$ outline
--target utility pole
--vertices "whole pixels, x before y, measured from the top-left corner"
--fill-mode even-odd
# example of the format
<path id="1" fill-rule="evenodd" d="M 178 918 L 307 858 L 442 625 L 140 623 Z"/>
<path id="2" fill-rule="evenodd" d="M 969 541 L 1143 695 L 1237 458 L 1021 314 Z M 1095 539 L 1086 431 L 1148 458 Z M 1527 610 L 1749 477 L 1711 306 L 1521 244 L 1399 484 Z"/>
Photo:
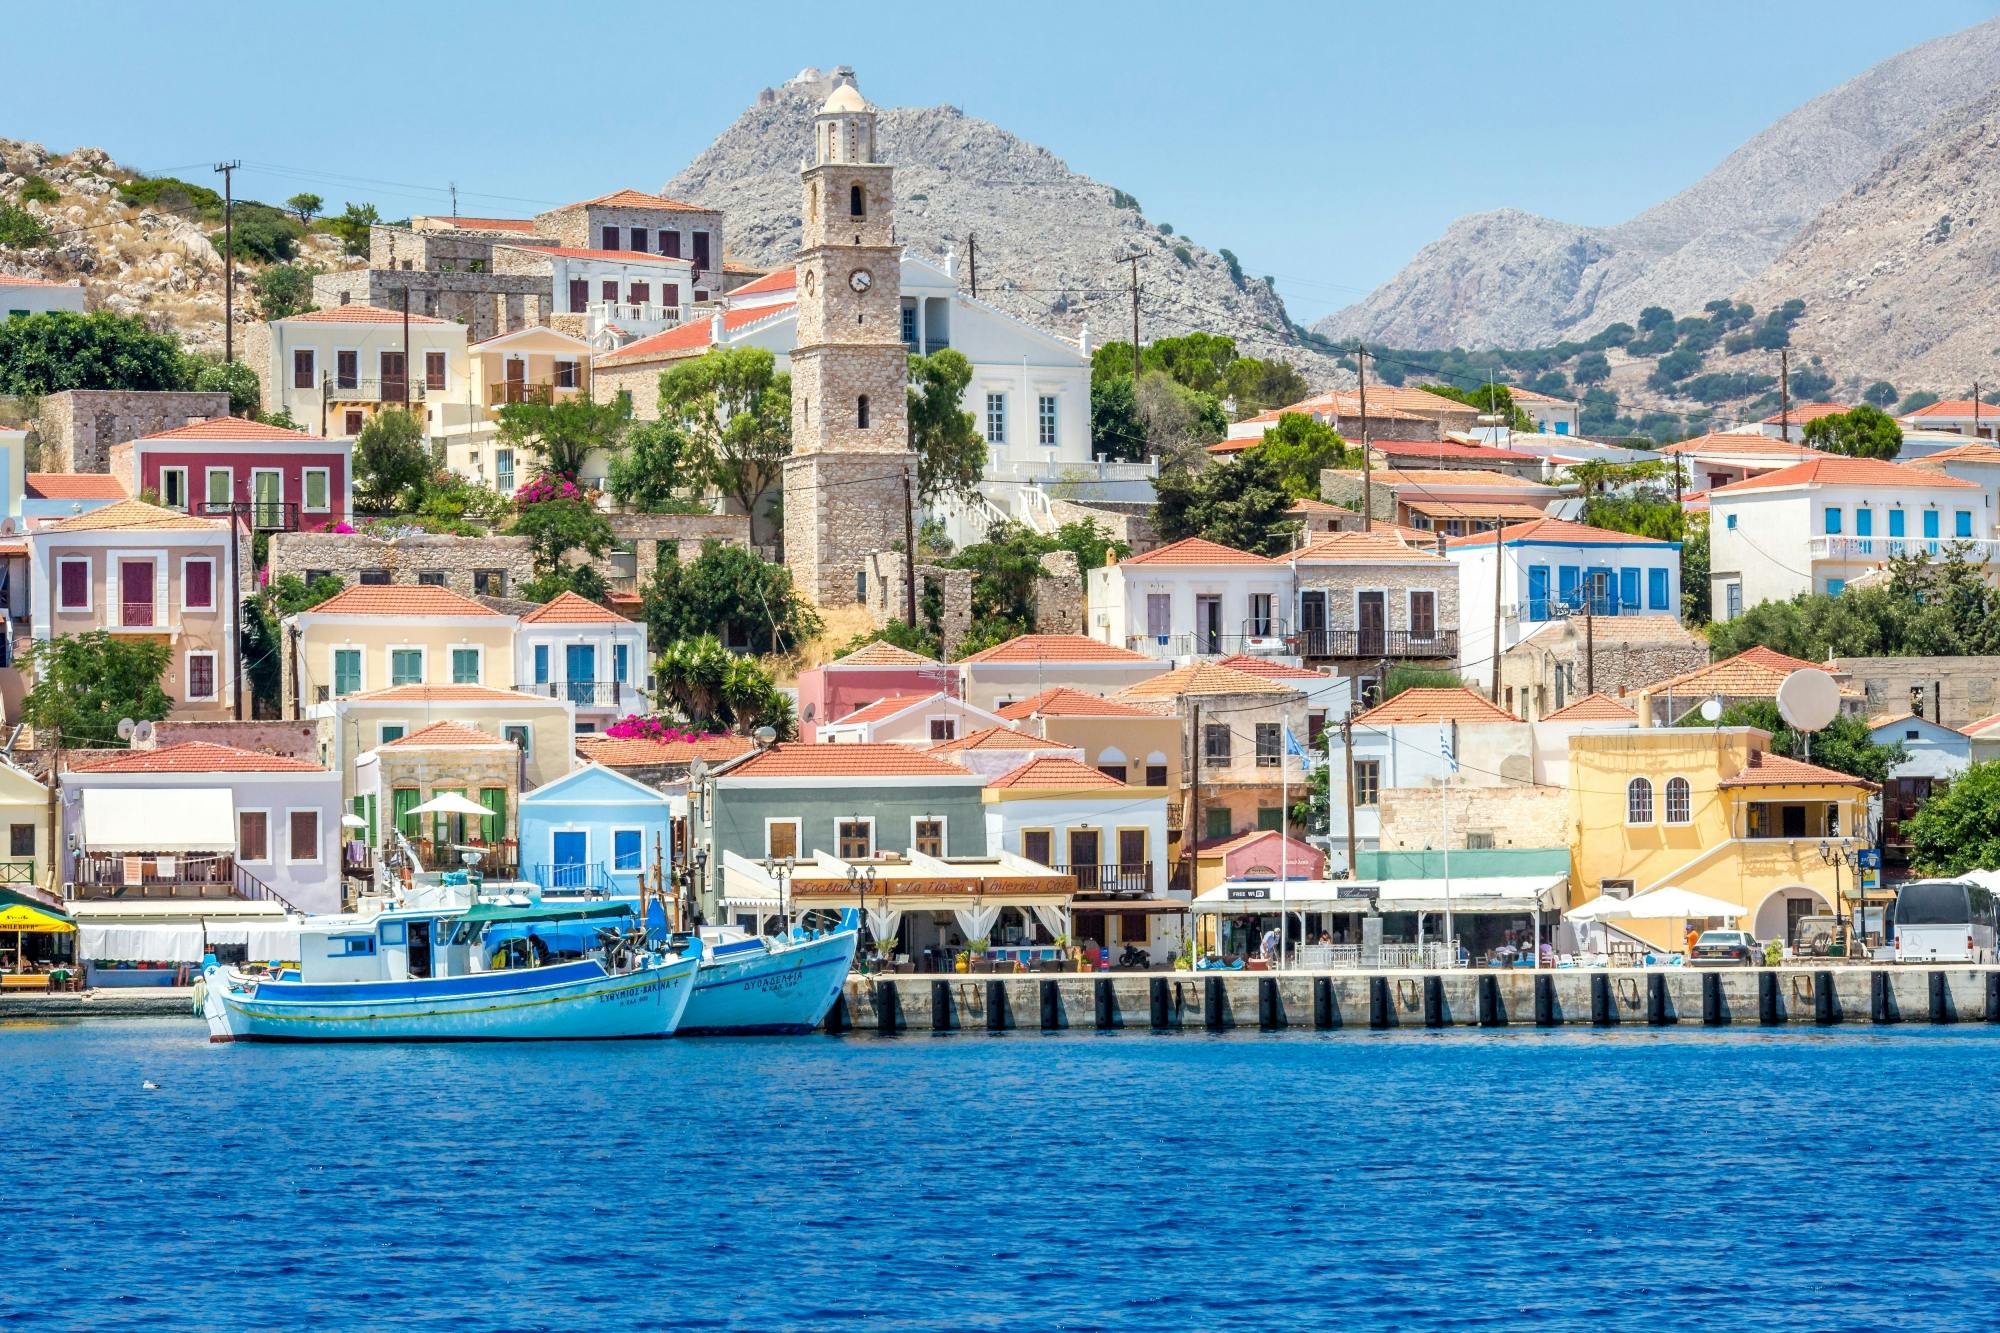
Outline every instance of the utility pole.
<path id="1" fill-rule="evenodd" d="M 1501 644 L 1504 543 L 1504 520 L 1496 515 L 1494 532 L 1495 542 L 1494 606 L 1492 656 L 1489 699 L 1497 705 L 1500 697 L 1501 659 Z"/>
<path id="2" fill-rule="evenodd" d="M 1781 438 L 1789 443 L 1789 392 L 1788 349 L 1781 349 Z"/>
<path id="3" fill-rule="evenodd" d="M 1366 364 L 1367 354 L 1364 343 L 1357 341 L 1357 361 L 1361 423 L 1363 496 L 1362 501 L 1362 532 L 1372 531 L 1371 451 L 1366 396 Z"/>
<path id="4" fill-rule="evenodd" d="M 401 316 L 402 328 L 402 370 L 401 401 L 407 411 L 410 400 L 410 382 L 412 371 L 410 360 L 410 288 L 406 285 L 402 290 Z"/>
<path id="5" fill-rule="evenodd" d="M 968 267 L 970 290 L 971 299 L 977 299 L 978 292 L 976 250 L 976 233 L 969 232 L 967 238 Z"/>
<path id="6" fill-rule="evenodd" d="M 1200 837 L 1201 806 L 1199 788 L 1202 759 L 1202 740 L 1199 703 L 1190 702 L 1191 738 L 1189 746 L 1188 799 L 1186 821 L 1182 839 L 1182 857 L 1189 864 L 1191 882 L 1193 877 L 1194 851 Z"/>
<path id="7" fill-rule="evenodd" d="M 233 238 L 233 171 L 241 166 L 240 161 L 233 160 L 215 165 L 214 171 L 225 176 L 225 363 L 233 362 L 233 299 L 234 277 Z"/>
<path id="8" fill-rule="evenodd" d="M 1131 305 L 1134 388 L 1136 392 L 1140 371 L 1140 326 L 1139 285 L 1137 279 L 1137 265 L 1141 257 L 1135 254 L 1121 261 L 1130 265 L 1130 297 Z"/>
<path id="9" fill-rule="evenodd" d="M 457 190 L 455 181 L 449 183 L 452 215 L 455 219 L 458 215 Z"/>
<path id="10" fill-rule="evenodd" d="M 1980 414 L 1981 402 L 1980 398 L 1981 386 L 1979 381 L 1975 380 L 1972 385 L 1972 436 L 1975 440 L 1980 437 Z"/>
<path id="11" fill-rule="evenodd" d="M 913 631 L 917 625 L 916 575 L 915 570 L 917 555 L 914 538 L 914 500 L 911 470 L 906 469 L 903 476 L 905 500 L 906 592 L 906 622 Z"/>
<path id="12" fill-rule="evenodd" d="M 1356 853 L 1356 827 L 1352 730 L 1355 705 L 1351 700 L 1348 712 L 1341 724 L 1345 769 L 1345 799 L 1347 855 L 1347 876 L 1351 879 L 1356 877 L 1355 857 Z"/>
<path id="13" fill-rule="evenodd" d="M 1595 694 L 1594 659 L 1594 616 L 1587 600 L 1585 620 L 1586 656 L 1586 695 Z"/>

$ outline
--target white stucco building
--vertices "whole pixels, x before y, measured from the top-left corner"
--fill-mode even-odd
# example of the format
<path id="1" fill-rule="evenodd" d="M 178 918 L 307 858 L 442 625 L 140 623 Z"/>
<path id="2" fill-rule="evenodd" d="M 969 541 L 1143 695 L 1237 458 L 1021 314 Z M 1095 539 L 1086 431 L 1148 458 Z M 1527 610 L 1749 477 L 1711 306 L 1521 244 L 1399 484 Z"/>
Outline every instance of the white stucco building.
<path id="1" fill-rule="evenodd" d="M 565 701 L 574 707 L 578 733 L 596 732 L 630 713 L 649 713 L 651 660 L 647 653 L 647 627 L 644 622 L 629 620 L 574 593 L 566 592 L 522 617 L 514 635 L 514 680 L 519 691 Z"/>
<path id="2" fill-rule="evenodd" d="M 1087 583 L 1088 634 L 1101 642 L 1163 659 L 1228 656 L 1241 653 L 1263 656 L 1288 656 L 1294 575 L 1286 563 L 1193 536 L 1089 572 Z"/>

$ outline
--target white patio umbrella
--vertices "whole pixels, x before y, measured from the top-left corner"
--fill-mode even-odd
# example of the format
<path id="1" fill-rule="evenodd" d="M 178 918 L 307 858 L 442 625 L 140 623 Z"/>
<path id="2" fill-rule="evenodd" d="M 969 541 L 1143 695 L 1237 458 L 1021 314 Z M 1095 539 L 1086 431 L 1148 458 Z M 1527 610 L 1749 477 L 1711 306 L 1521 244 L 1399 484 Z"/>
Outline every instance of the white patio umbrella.
<path id="1" fill-rule="evenodd" d="M 470 817 L 483 817 L 495 813 L 487 808 L 455 792 L 447 792 L 434 796 L 431 800 L 410 809 L 407 813 L 413 815 L 460 815 Z"/>
<path id="2" fill-rule="evenodd" d="M 1736 905 L 1674 886 L 1666 886 L 1623 900 L 1602 896 L 1568 911 L 1564 916 L 1571 921 L 1600 922 L 1614 920 L 1682 920 L 1684 935 L 1686 919 L 1713 917 L 1733 921 L 1744 915 L 1744 910 Z"/>
<path id="3" fill-rule="evenodd" d="M 343 827 L 351 829 L 366 829 L 367 821 L 360 816 L 349 813 L 342 816 L 340 822 Z"/>

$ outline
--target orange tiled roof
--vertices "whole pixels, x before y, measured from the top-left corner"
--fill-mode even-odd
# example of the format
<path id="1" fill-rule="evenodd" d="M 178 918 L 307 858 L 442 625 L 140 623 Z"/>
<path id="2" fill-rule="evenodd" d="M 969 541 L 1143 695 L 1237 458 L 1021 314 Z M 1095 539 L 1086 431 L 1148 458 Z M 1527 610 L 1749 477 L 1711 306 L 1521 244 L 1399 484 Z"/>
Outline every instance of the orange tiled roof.
<path id="1" fill-rule="evenodd" d="M 1184 696 L 1242 694 L 1297 695 L 1299 691 L 1262 676 L 1203 661 L 1140 682 L 1121 691 L 1120 697 L 1161 699 Z"/>
<path id="2" fill-rule="evenodd" d="M 525 692 L 474 684 L 443 684 L 437 685 L 405 684 L 348 696 L 347 700 L 377 703 L 433 703 L 464 702 L 551 703 L 555 700 Z"/>
<path id="3" fill-rule="evenodd" d="M 1667 456 L 1732 455 L 1801 458 L 1821 457 L 1825 452 L 1797 442 L 1791 442 L 1753 432 L 1712 432 L 1694 438 L 1661 447 L 1657 452 Z"/>
<path id="4" fill-rule="evenodd" d="M 1001 725 L 993 725 L 964 736 L 929 746 L 927 753 L 948 753 L 972 750 L 1001 750 L 1063 749 L 1072 748 L 1058 741 L 1050 740 Z"/>
<path id="5" fill-rule="evenodd" d="M 323 447 L 339 448 L 337 443 L 300 432 L 232 416 L 223 416 L 180 426 L 141 437 L 145 440 L 198 440 L 280 442 L 307 441 Z"/>
<path id="6" fill-rule="evenodd" d="M 769 272 L 751 282 L 732 290 L 729 295 L 733 297 L 794 290 L 797 285 L 796 268 L 788 267 Z"/>
<path id="7" fill-rule="evenodd" d="M 903 777 L 964 779 L 968 771 L 902 745 L 891 743 L 829 744 L 784 743 L 771 746 L 728 769 L 727 777 L 829 778 L 836 777 Z"/>
<path id="8" fill-rule="evenodd" d="M 350 586 L 326 601 L 310 609 L 309 614 L 328 614 L 378 616 L 474 616 L 497 617 L 498 613 L 481 603 L 447 588 L 428 585 L 356 585 Z"/>
<path id="9" fill-rule="evenodd" d="M 1435 550 L 1411 545 L 1393 530 L 1372 529 L 1368 531 L 1344 531 L 1317 535 L 1304 547 L 1290 553 L 1284 559 L 1310 563 L 1332 562 L 1439 561 L 1443 559 Z"/>
<path id="10" fill-rule="evenodd" d="M 108 530 L 167 530 L 218 531 L 224 526 L 221 521 L 202 518 L 132 499 L 124 499 L 83 514 L 50 523 L 45 530 L 65 532 Z"/>
<path id="11" fill-rule="evenodd" d="M 1408 510 L 1434 519 L 1466 519 L 1481 520 L 1506 519 L 1530 522 L 1545 516 L 1545 509 L 1535 504 L 1515 501 L 1474 500 L 1468 501 L 1443 501 L 1405 497 L 1401 501 Z"/>
<path id="12" fill-rule="evenodd" d="M 1509 474 L 1477 469 L 1399 469 L 1381 468 L 1372 470 L 1371 481 L 1375 485 L 1456 488 L 1472 486 L 1557 494 L 1558 488 Z M 1359 481 L 1361 474 L 1359 469 L 1348 469 L 1342 474 Z"/>
<path id="13" fill-rule="evenodd" d="M 589 760 L 613 768 L 689 763 L 698 758 L 711 763 L 732 759 L 754 748 L 755 742 L 749 736 L 733 735 L 703 736 L 693 741 L 658 741 L 647 738 L 618 738 L 598 736 L 577 736 L 576 751 Z"/>
<path id="14" fill-rule="evenodd" d="M 1810 485 L 1851 485 L 1931 489 L 1948 488 L 1979 489 L 1978 483 L 1877 459 L 1824 454 L 1781 469 L 1712 488 L 1711 497 L 1789 486 Z"/>
<path id="15" fill-rule="evenodd" d="M 705 349 L 712 345 L 712 318 L 697 317 L 677 326 L 641 339 L 596 360 L 600 366 L 640 361 L 653 357 Z M 769 319 L 794 310 L 795 303 L 726 310 L 723 317 L 725 335 L 760 320 Z"/>
<path id="16" fill-rule="evenodd" d="M 2000 446 L 1984 442 L 1976 442 L 1952 447 L 1911 460 L 1908 465 L 1920 468 L 1950 462 L 1973 463 L 2000 463 Z"/>
<path id="17" fill-rule="evenodd" d="M 1267 557 L 1229 547 L 1200 537 L 1188 537 L 1125 559 L 1122 563 L 1127 565 L 1146 564 L 1197 566 L 1240 565 L 1269 565 L 1275 563 Z"/>
<path id="18" fill-rule="evenodd" d="M 441 222 L 448 222 L 457 229 L 532 232 L 536 224 L 531 220 L 464 216 L 456 215 L 446 218 L 430 215 L 427 220 Z"/>
<path id="19" fill-rule="evenodd" d="M 1672 544 L 1660 539 L 1604 529 L 1566 520 L 1545 517 L 1507 526 L 1501 530 L 1507 542 L 1530 541 L 1547 543 L 1581 545 L 1605 544 L 1666 546 Z M 1488 531 L 1448 539 L 1447 545 L 1452 548 L 1474 547 L 1494 544 L 1494 532 Z"/>
<path id="20" fill-rule="evenodd" d="M 1933 417 L 1947 418 L 1962 417 L 1969 418 L 1974 415 L 1975 401 L 1969 398 L 1957 400 L 1942 400 L 1906 414 L 1901 419 Z M 1989 416 L 2000 415 L 2000 406 L 1982 399 L 1977 404 L 1979 417 L 1983 420 Z"/>
<path id="21" fill-rule="evenodd" d="M 386 743 L 386 748 L 406 747 L 417 748 L 442 746 L 461 747 L 488 746 L 512 746 L 512 742 L 453 721 L 439 721 Z"/>
<path id="22" fill-rule="evenodd" d="M 1096 640 L 1083 635 L 1065 634 L 1024 634 L 961 659 L 960 663 L 1110 662 L 1144 664 L 1158 660 L 1128 649 Z"/>
<path id="23" fill-rule="evenodd" d="M 61 282 L 25 275 L 0 272 L 0 286 L 49 287 L 80 286 L 80 282 Z"/>
<path id="24" fill-rule="evenodd" d="M 1799 760 L 1760 751 L 1751 751 L 1747 766 L 1738 774 L 1721 780 L 1717 786 L 1724 788 L 1771 785 L 1830 785 L 1857 786 L 1873 790 L 1876 785 L 1863 779 Z"/>
<path id="25" fill-rule="evenodd" d="M 644 209 L 659 209 L 687 212 L 706 212 L 713 211 L 700 205 L 673 199 L 659 195 L 626 188 L 575 204 L 567 207 L 610 207 Z"/>
<path id="26" fill-rule="evenodd" d="M 1782 410 L 1763 419 L 1762 424 L 1783 427 L 1787 422 L 1796 425 L 1828 416 L 1842 415 L 1853 409 L 1849 405 L 1832 402 L 1814 402 L 1792 405 L 1787 412 Z"/>
<path id="27" fill-rule="evenodd" d="M 1824 669 L 1822 665 L 1791 657 L 1759 644 L 1734 656 L 1653 684 L 1646 688 L 1656 693 L 1668 690 L 1683 693 L 1709 693 L 1725 696 L 1774 697 L 1778 686 L 1792 671 L 1804 669 Z"/>
<path id="28" fill-rule="evenodd" d="M 1459 459 L 1514 463 L 1539 463 L 1538 457 L 1489 446 L 1449 441 L 1372 440 L 1369 445 L 1374 453 L 1387 457 L 1444 460 Z"/>
<path id="29" fill-rule="evenodd" d="M 351 303 L 288 316 L 279 323 L 400 324 L 406 317 L 401 309 L 388 309 L 360 303 Z M 413 313 L 407 316 L 411 325 L 440 325 L 454 322 Z"/>
<path id="30" fill-rule="evenodd" d="M 69 766 L 73 771 L 107 773 L 324 772 L 330 771 L 317 764 L 289 757 L 263 753 L 207 742 L 189 741 L 150 750 L 121 751 L 100 759 L 70 757 Z"/>
<path id="31" fill-rule="evenodd" d="M 1636 721 L 1636 712 L 1618 700 L 1602 692 L 1595 692 L 1543 716 L 1543 721 Z"/>
<path id="32" fill-rule="evenodd" d="M 516 250 L 527 250 L 563 257 L 605 260 L 622 263 L 650 263 L 678 267 L 692 267 L 691 260 L 681 257 L 664 255 L 648 251 L 612 250 L 537 243 L 519 243 L 507 247 Z"/>
<path id="33" fill-rule="evenodd" d="M 1972 736 L 2000 722 L 2000 713 L 1994 713 L 1957 729 L 1963 734 Z"/>
<path id="34" fill-rule="evenodd" d="M 1447 720 L 1459 722 L 1518 722 L 1518 718 L 1468 687 L 1414 687 L 1402 691 L 1386 702 L 1357 716 L 1355 722 L 1376 725 L 1436 722 Z"/>
<path id="35" fill-rule="evenodd" d="M 940 691 L 926 694 L 914 694 L 891 696 L 878 700 L 842 717 L 824 722 L 821 726 L 841 726 L 879 721 L 893 716 L 928 699 L 944 697 Z"/>
<path id="36" fill-rule="evenodd" d="M 1158 714 L 1091 693 L 1065 686 L 1057 686 L 994 711 L 998 716 L 1010 720 L 1025 720 L 1036 716 L 1055 717 L 1071 716 L 1100 718 L 1133 717 L 1154 718 Z"/>
<path id="37" fill-rule="evenodd" d="M 120 479 L 108 474 L 86 473 L 26 473 L 25 478 L 25 494 L 31 498 L 58 500 L 123 500 L 129 494 Z"/>
<path id="38" fill-rule="evenodd" d="M 1272 679 L 1311 680 L 1324 683 L 1332 678 L 1330 674 L 1299 666 L 1293 666 L 1274 659 L 1240 654 L 1219 659 L 1216 665 Z"/>
<path id="39" fill-rule="evenodd" d="M 1127 784 L 1081 762 L 1064 756 L 1045 756 L 1033 759 L 987 783 L 988 789 L 1005 789 L 1018 788 L 1041 789 L 1087 788 L 1124 789 Z"/>
<path id="40" fill-rule="evenodd" d="M 626 618 L 567 589 L 555 598 L 521 617 L 521 624 L 630 624 Z"/>
<path id="41" fill-rule="evenodd" d="M 826 665 L 838 667 L 881 667 L 906 668 L 942 667 L 942 663 L 879 638 Z"/>

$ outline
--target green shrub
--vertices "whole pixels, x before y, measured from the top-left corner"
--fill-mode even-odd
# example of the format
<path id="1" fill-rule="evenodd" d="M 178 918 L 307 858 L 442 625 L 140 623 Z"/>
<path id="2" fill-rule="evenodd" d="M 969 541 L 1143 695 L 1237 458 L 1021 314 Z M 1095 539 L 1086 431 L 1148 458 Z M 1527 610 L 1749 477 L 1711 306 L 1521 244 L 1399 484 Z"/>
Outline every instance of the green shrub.
<path id="1" fill-rule="evenodd" d="M 116 188 L 122 200 L 130 207 L 182 212 L 192 210 L 211 220 L 220 218 L 223 205 L 222 196 L 214 190 L 175 178 L 162 176 L 119 183 Z"/>
<path id="2" fill-rule="evenodd" d="M 23 201 L 47 204 L 56 204 L 60 198 L 60 192 L 45 178 L 39 175 L 29 175 L 24 180 L 20 195 Z"/>
<path id="3" fill-rule="evenodd" d="M 43 248 L 53 243 L 54 237 L 48 226 L 38 217 L 27 210 L 11 204 L 0 202 L 0 248 L 19 249 Z"/>

